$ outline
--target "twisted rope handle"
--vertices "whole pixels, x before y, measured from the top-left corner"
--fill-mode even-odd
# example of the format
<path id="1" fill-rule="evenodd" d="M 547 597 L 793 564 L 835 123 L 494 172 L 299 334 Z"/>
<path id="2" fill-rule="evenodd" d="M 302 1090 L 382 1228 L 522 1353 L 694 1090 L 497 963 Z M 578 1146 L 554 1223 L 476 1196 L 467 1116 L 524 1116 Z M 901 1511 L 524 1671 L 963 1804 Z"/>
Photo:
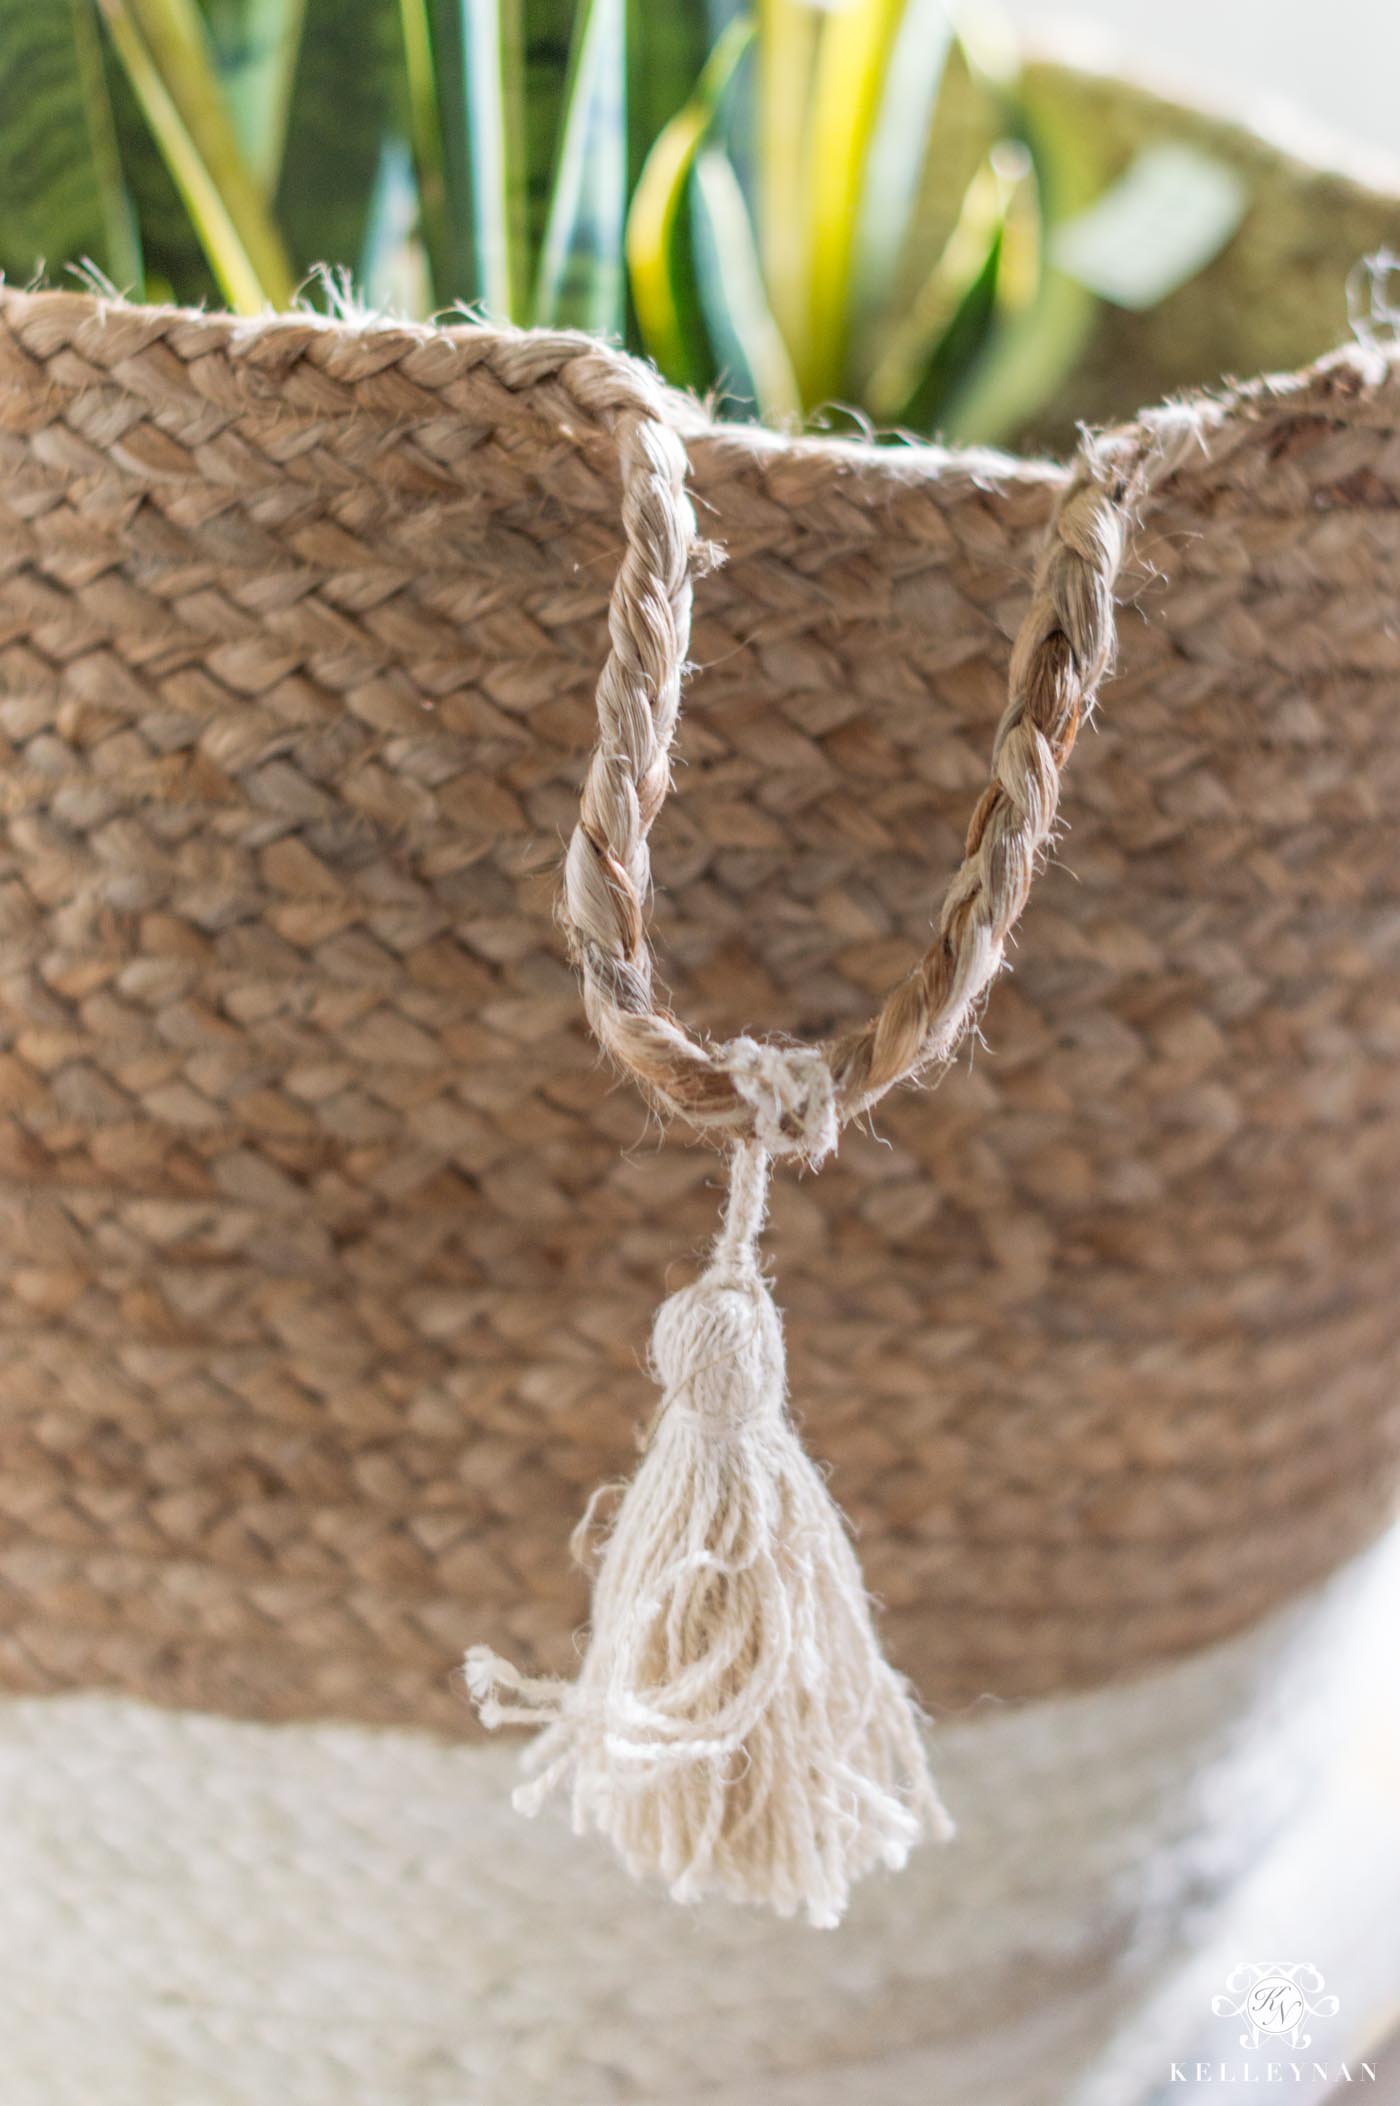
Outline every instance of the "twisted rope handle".
<path id="1" fill-rule="evenodd" d="M 690 628 L 695 518 L 686 490 L 686 450 L 639 375 L 636 395 L 612 420 L 622 471 L 626 552 L 609 602 L 611 649 L 597 688 L 598 733 L 564 870 L 562 918 L 581 977 L 585 1013 L 601 1045 L 638 1081 L 655 1107 L 707 1133 L 818 1161 L 835 1146 L 840 1128 L 903 1081 L 946 1066 L 997 973 L 1056 818 L 1061 773 L 1114 654 L 1116 581 L 1125 549 L 1128 509 L 1136 488 L 1127 441 L 1086 440 L 1053 515 L 1035 575 L 1033 599 L 1013 645 L 1007 703 L 993 743 L 989 781 L 972 815 L 962 862 L 945 893 L 934 942 L 866 1023 L 813 1048 L 741 1037 L 718 1043 L 690 1029 L 655 999 L 645 906 L 650 884 L 649 834 L 666 795 Z"/>

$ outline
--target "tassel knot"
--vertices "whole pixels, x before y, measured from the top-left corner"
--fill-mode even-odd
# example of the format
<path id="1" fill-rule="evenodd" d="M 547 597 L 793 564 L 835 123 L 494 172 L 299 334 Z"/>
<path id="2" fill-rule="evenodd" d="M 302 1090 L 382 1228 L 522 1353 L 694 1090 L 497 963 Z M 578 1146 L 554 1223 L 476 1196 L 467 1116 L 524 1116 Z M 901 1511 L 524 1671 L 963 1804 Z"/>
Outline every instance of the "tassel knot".
<path id="1" fill-rule="evenodd" d="M 706 1273 L 699 1281 L 669 1298 L 658 1311 L 652 1337 L 652 1370 L 663 1395 L 662 1412 L 690 1410 L 714 1432 L 738 1431 L 783 1413 L 785 1361 L 781 1324 L 769 1292 L 755 1269 L 750 1279 L 725 1271 Z"/>
<path id="2" fill-rule="evenodd" d="M 906 1682 L 883 1660 L 854 1550 L 820 1472 L 801 1447 L 786 1409 L 782 1326 L 755 1254 L 766 1199 L 767 1153 L 752 1142 L 735 1149 L 728 1214 L 705 1274 L 662 1306 L 655 1323 L 652 1364 L 663 1393 L 642 1460 L 611 1524 L 595 1581 L 590 1641 L 575 1682 L 526 1677 L 482 1646 L 468 1652 L 465 1674 L 485 1724 L 543 1724 L 525 1759 L 533 1779 L 515 1794 L 518 1807 L 533 1813 L 557 1785 L 569 1785 L 575 1830 L 608 1836 L 635 1877 L 660 1876 L 681 1901 L 715 1891 L 830 1927 L 841 1919 L 852 1883 L 876 1865 L 900 1866 L 923 1833 L 951 1833 L 928 1771 L 919 1715 Z"/>

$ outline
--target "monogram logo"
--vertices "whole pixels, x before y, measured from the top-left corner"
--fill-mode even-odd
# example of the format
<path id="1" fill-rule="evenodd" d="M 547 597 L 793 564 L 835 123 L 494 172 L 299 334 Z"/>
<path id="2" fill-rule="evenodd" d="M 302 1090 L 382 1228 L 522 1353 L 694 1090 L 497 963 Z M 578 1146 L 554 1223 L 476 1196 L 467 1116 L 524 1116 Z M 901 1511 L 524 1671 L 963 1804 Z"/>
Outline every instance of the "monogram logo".
<path id="1" fill-rule="evenodd" d="M 1245 1962 L 1233 1968 L 1225 1980 L 1225 1993 L 1214 1996 L 1211 2009 L 1216 2016 L 1243 2018 L 1248 2029 L 1239 2035 L 1241 2046 L 1258 2049 L 1262 2044 L 1285 2041 L 1293 2049 L 1309 2047 L 1312 2036 L 1306 2029 L 1308 2020 L 1336 2015 L 1340 2003 L 1335 1994 L 1323 1994 L 1324 1977 L 1311 1962 Z"/>

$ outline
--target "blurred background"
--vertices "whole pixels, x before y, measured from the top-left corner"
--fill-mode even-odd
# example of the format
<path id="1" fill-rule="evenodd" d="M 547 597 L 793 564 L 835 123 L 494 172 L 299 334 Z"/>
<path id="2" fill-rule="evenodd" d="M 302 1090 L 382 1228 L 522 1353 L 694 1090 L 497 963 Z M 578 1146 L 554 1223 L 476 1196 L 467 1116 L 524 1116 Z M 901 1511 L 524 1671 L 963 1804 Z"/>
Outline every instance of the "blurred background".
<path id="1" fill-rule="evenodd" d="M 1294 137 L 1312 126 L 1327 129 L 1333 146 L 1400 157 L 1400 119 L 1394 86 L 1400 78 L 1400 12 L 1360 0 L 1338 0 L 1325 7 L 1288 0 L 1178 0 L 1084 0 L 1069 10 L 1051 0 L 1007 0 L 1008 12 L 1019 31 L 1032 43 L 1049 37 L 1084 54 L 1114 46 L 1133 70 L 1210 97 L 1260 123 L 1283 125 Z"/>
<path id="2" fill-rule="evenodd" d="M 780 425 L 990 443 L 1066 443 L 1079 420 L 1108 421 L 1173 388 L 1216 378 L 1223 342 L 1233 371 L 1296 365 L 1332 346 L 1346 326 L 1345 272 L 1370 246 L 1391 143 L 1385 90 L 1400 57 L 1400 28 L 1344 7 L 1320 37 L 1311 14 L 1262 6 L 1100 7 L 1075 33 L 1034 0 L 859 0 L 824 8 L 799 0 L 694 0 L 661 8 L 626 0 L 83 0 L 61 9 L 0 0 L 0 263 L 11 282 L 82 280 L 148 301 L 426 316 L 461 309 L 524 325 L 579 328 L 626 343 L 724 412 Z M 1224 116 L 1229 110 L 1356 182 L 1311 192 Z M 1126 99 L 1102 77 L 1119 69 L 1162 91 Z M 1203 117 L 1172 104 L 1172 85 L 1206 98 Z M 1083 73 L 1043 62 L 1058 43 Z M 1340 136 L 1340 149 L 1308 137 L 1318 123 Z"/>

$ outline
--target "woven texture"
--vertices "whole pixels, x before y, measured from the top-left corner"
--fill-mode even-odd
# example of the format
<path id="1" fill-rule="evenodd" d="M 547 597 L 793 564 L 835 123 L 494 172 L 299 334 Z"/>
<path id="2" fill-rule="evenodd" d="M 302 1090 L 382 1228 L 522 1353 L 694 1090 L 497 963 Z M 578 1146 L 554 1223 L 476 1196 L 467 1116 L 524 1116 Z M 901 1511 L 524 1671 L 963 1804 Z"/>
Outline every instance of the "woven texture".
<path id="1" fill-rule="evenodd" d="M 659 1292 L 684 1280 L 714 1216 L 713 1154 L 659 1134 L 597 1062 L 552 918 L 561 848 L 574 822 L 621 539 L 613 399 L 630 400 L 632 369 L 578 340 L 198 316 L 0 292 L 0 1328 L 0 1678 L 22 1690 L 97 1685 L 243 1715 L 464 1724 L 446 1675 L 468 1629 L 525 1663 L 566 1670 L 584 1593 L 563 1546 L 590 1485 L 624 1470 L 651 1393 L 638 1364 Z M 1066 783 L 1067 845 L 1037 886 L 977 1052 L 930 1099 L 892 1096 L 820 1179 L 781 1180 L 770 1245 L 789 1317 L 793 1399 L 856 1524 L 893 1653 L 933 1703 L 1082 1687 L 1240 1629 L 1377 1529 L 1399 1475 L 1400 749 L 1394 730 L 1400 542 L 1400 377 L 1374 348 L 1216 399 L 1138 511 L 1116 681 Z M 847 1031 L 917 956 L 979 793 L 1038 549 L 1068 473 L 1048 462 L 779 440 L 672 403 L 700 520 L 729 561 L 700 585 L 679 781 L 653 836 L 657 947 L 678 1009 L 705 1030 Z"/>
<path id="2" fill-rule="evenodd" d="M 633 1886 L 601 1845 L 579 1843 L 562 1819 L 523 1824 L 507 1807 L 511 1752 L 341 1725 L 270 1729 L 91 1696 L 0 1704 L 0 1786 L 6 1805 L 0 1992 L 9 2106 L 468 2106 L 887 2106 L 1087 2106 L 1091 2075 L 1114 2106 L 1157 2096 L 1171 2059 L 1195 2039 L 1237 1946 L 1215 1950 L 1215 1914 L 1248 1869 L 1297 1850 L 1314 1815 L 1316 1781 L 1354 1714 L 1392 1597 L 1371 1557 L 1245 1636 L 1123 1686 L 1021 1707 L 981 1706 L 940 1731 L 940 1763 L 960 1828 L 954 1850 L 917 1852 L 904 1873 L 867 1882 L 835 1939 L 722 1903 L 686 1912 Z M 1361 1913 L 1346 1849 L 1309 1860 L 1307 1934 L 1315 1947 L 1335 1906 Z M 1373 1835 L 1367 1912 L 1381 1925 L 1398 1876 L 1382 1820 Z M 1161 2038 L 1146 2022 L 1146 2004 L 1201 1954 L 1207 1979 L 1175 1998 Z M 1242 1949 L 1265 1950 L 1282 1933 L 1274 1910 Z M 1360 1987 L 1355 1957 L 1339 1981 L 1354 2014 Z"/>

